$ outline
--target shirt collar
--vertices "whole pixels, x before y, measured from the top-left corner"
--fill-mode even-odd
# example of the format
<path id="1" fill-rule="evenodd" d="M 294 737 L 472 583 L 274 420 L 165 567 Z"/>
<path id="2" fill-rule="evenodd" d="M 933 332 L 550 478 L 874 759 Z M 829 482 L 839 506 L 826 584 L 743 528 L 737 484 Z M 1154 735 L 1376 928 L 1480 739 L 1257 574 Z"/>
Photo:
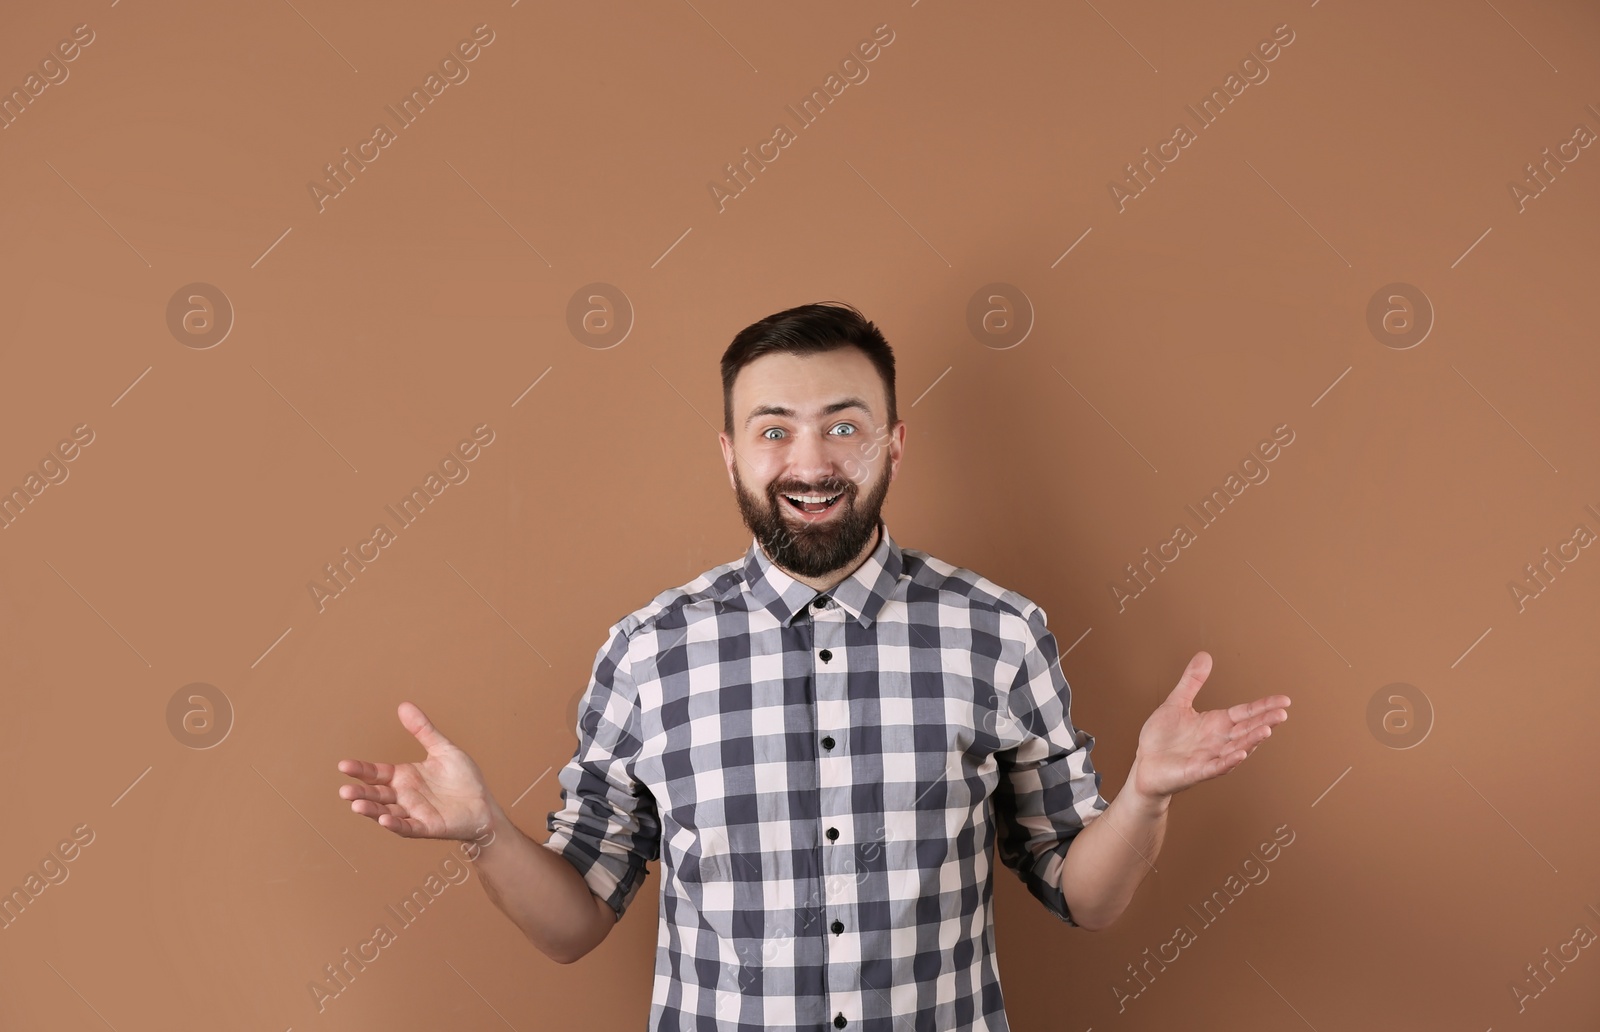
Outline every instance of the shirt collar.
<path id="1" fill-rule="evenodd" d="M 795 579 L 772 563 L 756 539 L 752 538 L 743 567 L 744 581 L 755 605 L 765 608 L 787 627 L 819 594 L 831 597 L 863 627 L 869 626 L 885 603 L 899 596 L 903 562 L 902 551 L 879 519 L 879 540 L 873 551 L 851 575 L 828 591 L 821 592 Z"/>

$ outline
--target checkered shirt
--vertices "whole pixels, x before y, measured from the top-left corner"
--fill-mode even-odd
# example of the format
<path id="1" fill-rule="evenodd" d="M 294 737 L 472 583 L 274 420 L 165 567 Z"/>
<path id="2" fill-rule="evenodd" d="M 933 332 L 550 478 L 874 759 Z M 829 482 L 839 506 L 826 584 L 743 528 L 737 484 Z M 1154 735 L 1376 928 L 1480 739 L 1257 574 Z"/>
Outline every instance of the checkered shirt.
<path id="1" fill-rule="evenodd" d="M 1059 885 L 1064 856 L 1075 834 L 1107 807 L 1090 755 L 1095 738 L 1070 723 L 1070 692 L 1043 609 L 968 570 L 896 544 L 882 522 L 877 548 L 851 576 L 823 594 L 778 570 L 754 540 L 743 559 L 713 568 L 613 624 L 580 704 L 576 753 L 559 773 L 563 808 L 548 814 L 548 848 L 567 859 L 620 918 L 644 883 L 649 860 L 663 861 L 649 1031 L 848 1029 L 852 1032 L 1007 1031 L 993 929 L 991 846 L 1052 915 L 1074 925 Z"/>

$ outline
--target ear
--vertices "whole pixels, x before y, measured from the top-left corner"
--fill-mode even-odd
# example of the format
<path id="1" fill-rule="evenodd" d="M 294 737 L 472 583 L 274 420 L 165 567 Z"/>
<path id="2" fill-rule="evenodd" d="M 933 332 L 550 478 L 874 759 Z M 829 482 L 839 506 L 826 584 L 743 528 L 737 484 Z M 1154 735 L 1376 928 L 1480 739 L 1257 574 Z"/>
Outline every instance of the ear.
<path id="1" fill-rule="evenodd" d="M 732 442 L 725 431 L 719 431 L 718 437 L 728 477 L 730 488 L 736 491 L 737 487 L 734 478 L 734 468 L 735 454 Z"/>
<path id="2" fill-rule="evenodd" d="M 903 455 L 906 426 L 905 420 L 900 420 L 896 424 L 889 437 L 888 443 L 889 461 L 889 476 L 891 481 L 893 480 Z"/>

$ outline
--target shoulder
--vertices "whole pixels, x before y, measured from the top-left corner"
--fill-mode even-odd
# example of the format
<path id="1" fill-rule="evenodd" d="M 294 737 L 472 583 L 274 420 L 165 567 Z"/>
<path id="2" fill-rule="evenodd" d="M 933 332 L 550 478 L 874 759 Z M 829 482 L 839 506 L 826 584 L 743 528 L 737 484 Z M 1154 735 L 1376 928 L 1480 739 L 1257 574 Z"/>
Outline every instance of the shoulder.
<path id="1" fill-rule="evenodd" d="M 1047 615 L 1038 604 L 1020 593 L 1002 586 L 975 571 L 945 561 L 919 550 L 902 548 L 902 580 L 907 582 L 904 598 L 908 605 L 930 602 L 992 614 L 1005 623 L 1044 623 Z"/>
<path id="2" fill-rule="evenodd" d="M 682 629 L 697 613 L 713 611 L 718 603 L 738 592 L 743 584 L 743 571 L 745 559 L 741 557 L 704 571 L 688 582 L 661 591 L 651 601 L 626 615 L 611 626 L 609 634 L 612 644 L 636 641 L 667 629 Z"/>

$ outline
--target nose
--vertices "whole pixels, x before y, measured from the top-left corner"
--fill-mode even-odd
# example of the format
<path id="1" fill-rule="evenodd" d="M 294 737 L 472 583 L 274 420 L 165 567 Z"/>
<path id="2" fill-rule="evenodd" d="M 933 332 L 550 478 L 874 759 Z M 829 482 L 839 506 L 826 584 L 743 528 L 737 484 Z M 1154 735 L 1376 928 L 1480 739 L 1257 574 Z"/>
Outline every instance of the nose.
<path id="1" fill-rule="evenodd" d="M 834 481 L 840 478 L 834 468 L 827 444 L 820 434 L 805 430 L 797 435 L 790 450 L 789 477 L 812 487 L 818 487 L 827 482 Z"/>

